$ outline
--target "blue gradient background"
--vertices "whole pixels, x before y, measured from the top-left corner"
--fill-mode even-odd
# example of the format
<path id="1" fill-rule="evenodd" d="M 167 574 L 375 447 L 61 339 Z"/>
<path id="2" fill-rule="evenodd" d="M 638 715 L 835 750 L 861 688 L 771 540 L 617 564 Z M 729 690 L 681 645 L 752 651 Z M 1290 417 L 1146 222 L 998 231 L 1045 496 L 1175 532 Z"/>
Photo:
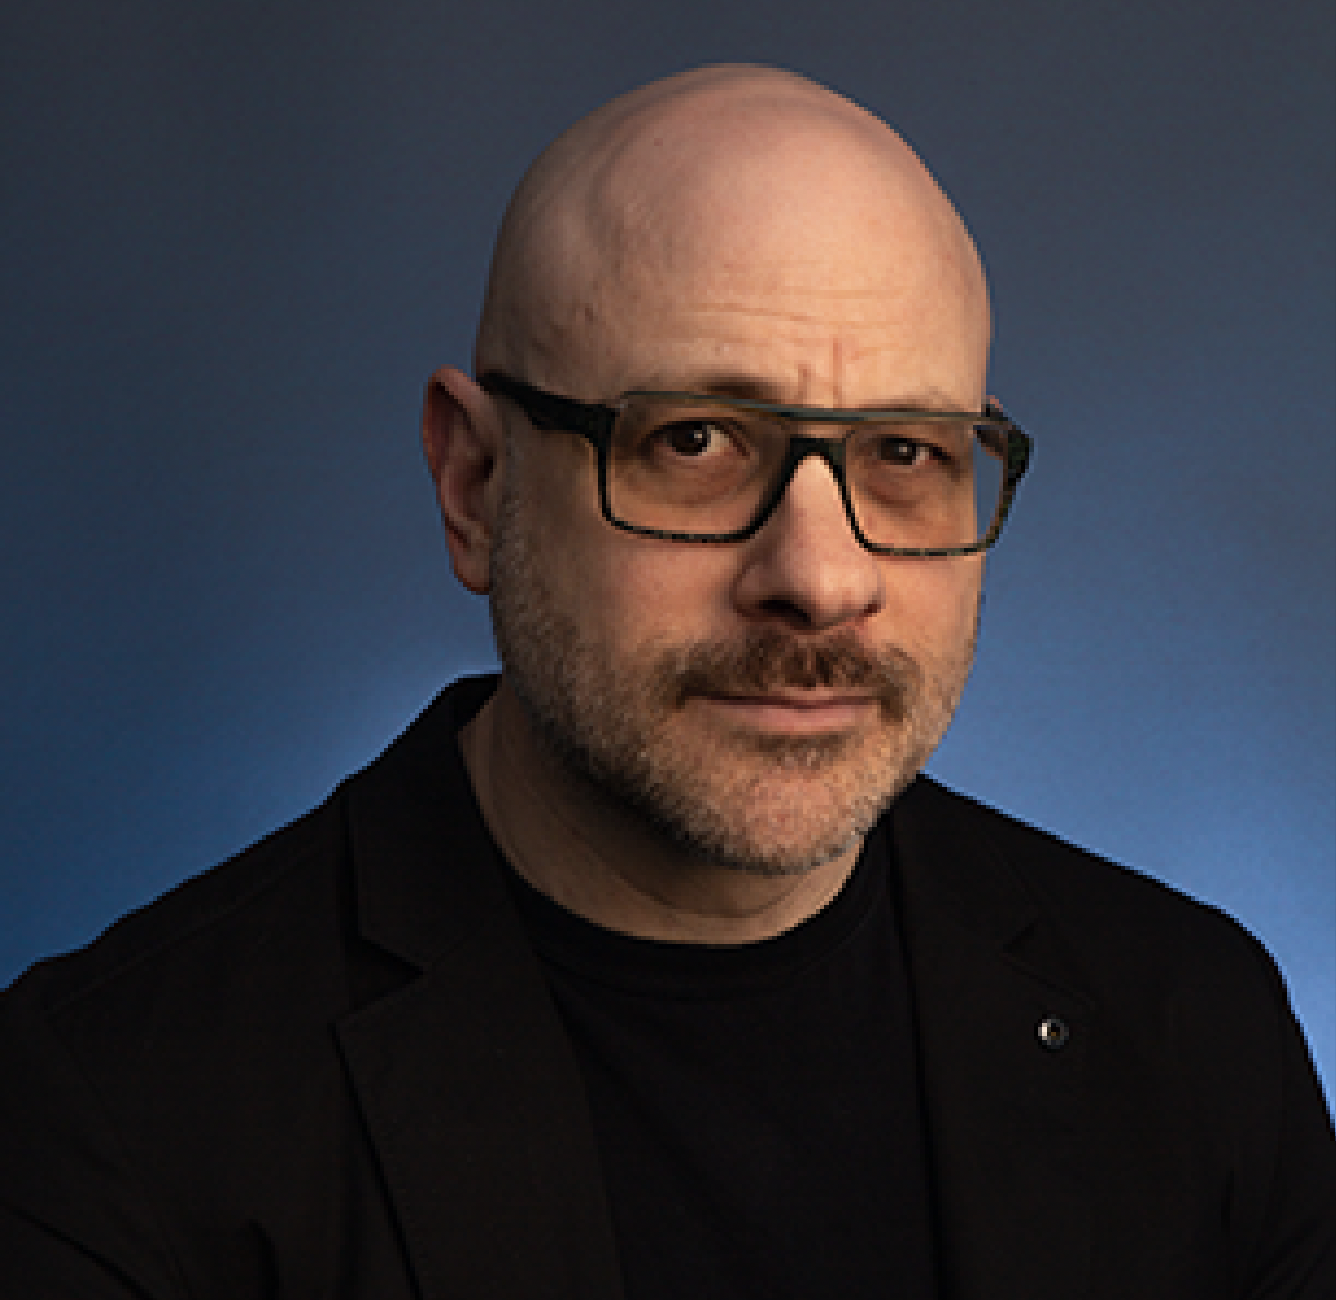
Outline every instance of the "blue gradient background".
<path id="1" fill-rule="evenodd" d="M 0 329 L 1 754 L 0 983 L 40 956 L 87 941 L 114 917 L 300 813 L 371 756 L 452 676 L 494 662 L 484 606 L 453 584 L 416 438 L 421 383 L 438 363 L 466 361 L 494 225 L 518 173 L 557 128 L 630 85 L 701 61 L 747 59 L 789 65 L 830 83 L 896 123 L 929 161 L 972 225 L 992 274 L 998 319 L 993 388 L 1038 440 L 1037 461 L 991 569 L 979 665 L 956 726 L 931 767 L 945 781 L 1220 905 L 1244 921 L 1278 956 L 1329 1087 L 1336 1076 L 1336 182 L 1336 12 L 1327 0 L 854 3 L 498 3 L 10 0 L 0 18 Z"/>

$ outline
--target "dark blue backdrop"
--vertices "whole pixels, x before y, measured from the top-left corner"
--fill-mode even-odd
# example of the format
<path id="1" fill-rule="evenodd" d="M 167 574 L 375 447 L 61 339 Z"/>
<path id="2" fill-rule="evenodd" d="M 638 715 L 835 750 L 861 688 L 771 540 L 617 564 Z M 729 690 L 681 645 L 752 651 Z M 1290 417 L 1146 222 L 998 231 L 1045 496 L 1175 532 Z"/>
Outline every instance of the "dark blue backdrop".
<path id="1" fill-rule="evenodd" d="M 925 154 L 974 227 L 993 277 L 998 323 L 994 388 L 1038 440 L 1037 464 L 992 568 L 980 663 L 957 725 L 932 767 L 945 780 L 1226 907 L 1277 953 L 1329 1084 L 1336 1075 L 1336 451 L 1333 56 L 1336 14 L 1328 0 L 1008 0 L 721 2 L 293 0 L 9 0 L 0 19 L 0 303 L 3 753 L 0 757 L 0 983 L 39 956 L 87 940 L 113 917 L 297 814 L 380 748 L 448 677 L 493 662 L 484 608 L 452 585 L 415 436 L 421 381 L 441 361 L 465 361 L 494 224 L 518 172 L 556 129 L 621 89 L 695 62 L 742 58 L 786 64 L 834 85 L 895 122 Z"/>

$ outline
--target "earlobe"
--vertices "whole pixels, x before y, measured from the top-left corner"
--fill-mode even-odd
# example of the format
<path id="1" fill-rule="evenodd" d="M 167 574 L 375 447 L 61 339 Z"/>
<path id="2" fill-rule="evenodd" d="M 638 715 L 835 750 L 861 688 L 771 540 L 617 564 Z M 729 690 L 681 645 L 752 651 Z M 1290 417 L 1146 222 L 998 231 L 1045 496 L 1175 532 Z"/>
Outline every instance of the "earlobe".
<path id="1" fill-rule="evenodd" d="M 493 402 L 468 375 L 452 367 L 444 367 L 431 376 L 425 390 L 422 423 L 423 447 L 441 510 L 452 566 L 461 584 L 476 594 L 486 594 L 490 587 L 490 556 L 504 450 L 504 434 Z"/>

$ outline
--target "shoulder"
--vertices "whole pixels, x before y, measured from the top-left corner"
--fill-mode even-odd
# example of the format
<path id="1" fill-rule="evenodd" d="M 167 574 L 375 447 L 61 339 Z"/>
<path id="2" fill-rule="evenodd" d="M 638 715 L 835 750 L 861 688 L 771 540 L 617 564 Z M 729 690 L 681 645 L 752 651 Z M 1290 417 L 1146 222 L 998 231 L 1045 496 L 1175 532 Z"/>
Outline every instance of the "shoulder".
<path id="1" fill-rule="evenodd" d="M 344 952 L 355 929 L 359 898 L 358 870 L 372 837 L 392 866 L 430 832 L 439 841 L 468 801 L 466 782 L 451 754 L 459 707 L 472 708 L 488 683 L 468 680 L 444 692 L 380 757 L 342 782 L 320 805 L 225 861 L 189 879 L 152 902 L 118 920 L 87 947 L 38 963 L 0 995 L 0 1007 L 23 1004 L 53 1016 L 70 1015 L 83 1003 L 135 1002 L 132 992 L 141 985 L 159 991 L 209 985 L 212 999 L 224 1001 L 260 994 L 269 975 L 289 986 L 297 969 L 329 971 L 331 991 L 343 987 Z M 413 904 L 426 901 L 421 889 Z"/>
<path id="2" fill-rule="evenodd" d="M 1336 1255 L 1336 1150 L 1329 1113 L 1277 966 L 1262 944 L 1231 916 L 1155 880 L 923 778 L 908 790 L 892 816 L 898 854 L 912 860 L 918 898 L 964 922 L 957 934 L 985 935 L 1002 963 L 991 968 L 995 981 L 1015 972 L 1068 996 L 1074 1028 L 1066 1063 L 1079 1071 L 1086 1103 L 1091 1168 L 1105 1169 L 1111 1214 L 1114 1188 L 1137 1188 L 1137 1203 L 1122 1203 L 1133 1217 L 1158 1196 L 1164 1205 L 1192 1206 L 1205 1187 L 1214 1213 L 1225 1217 L 1238 1274 L 1268 1279 L 1257 1294 L 1317 1294 L 1296 1279 L 1329 1275 Z"/>
<path id="3" fill-rule="evenodd" d="M 452 733 L 448 699 L 433 706 L 378 759 L 340 784 L 317 808 L 120 920 L 83 949 L 39 962 L 0 995 L 0 1053 L 36 1061 L 40 1042 L 52 1068 L 62 1058 L 133 1100 L 136 1075 L 177 1052 L 199 1078 L 226 1077 L 232 1060 L 268 1052 L 268 1060 L 293 1062 L 323 1052 L 329 1024 L 362 1002 L 403 982 L 405 964 L 362 938 L 359 913 L 368 823 L 395 822 L 391 834 L 413 841 L 412 807 L 381 814 L 386 794 L 426 767 L 435 779 L 434 802 L 446 819 L 459 798 L 443 797 L 442 764 L 425 757 L 448 743 Z M 392 840 L 379 855 L 393 864 L 410 855 Z M 404 911 L 419 910 L 425 890 L 407 890 Z"/>
<path id="4" fill-rule="evenodd" d="M 77 1259 L 116 1259 L 145 1294 L 179 1294 L 181 1234 L 169 1225 L 193 1216 L 208 1219 L 229 1196 L 215 1150 L 226 1143 L 242 1165 L 255 1165 L 305 1114 L 329 1112 L 337 1076 L 324 1041 L 328 1016 L 345 1002 L 338 970 L 324 970 L 319 955 L 337 934 L 343 835 L 337 799 L 117 923 L 87 948 L 37 964 L 0 997 L 0 1218 L 0 1270 L 32 1257 L 38 1277 L 74 1288 Z M 249 1136 L 246 1116 L 263 1128 L 263 1142 Z M 257 1119 L 275 1111 L 275 1124 Z M 78 1252 L 59 1245 L 78 1241 Z"/>
<path id="5" fill-rule="evenodd" d="M 927 780 L 910 789 L 895 822 L 896 837 L 932 844 L 931 872 L 938 878 L 918 887 L 996 943 L 1004 960 L 1077 994 L 1091 1021 L 1104 1028 L 1098 1039 L 1115 1055 L 1110 1070 L 1118 1075 L 1137 1061 L 1167 1089 L 1197 1098 L 1212 1096 L 1225 1111 L 1253 1104 L 1274 1110 L 1285 1087 L 1309 1088 L 1312 1069 L 1279 969 L 1262 943 L 1234 918 L 1163 883 Z"/>
<path id="6" fill-rule="evenodd" d="M 906 793 L 899 814 L 919 835 L 949 835 L 956 856 L 1008 874 L 1042 914 L 1068 936 L 1069 942 L 1090 961 L 1100 957 L 1113 966 L 1182 966 L 1185 943 L 1196 960 L 1210 953 L 1254 978 L 1274 972 L 1274 964 L 1261 943 L 1230 915 L 1143 872 L 1111 860 L 927 778 L 921 778 Z"/>
<path id="7" fill-rule="evenodd" d="M 908 793 L 895 821 L 895 833 L 935 845 L 932 864 L 943 879 L 932 882 L 933 895 L 980 931 L 1004 911 L 1010 919 L 991 931 L 1005 962 L 1076 994 L 1100 1046 L 1100 1073 L 1126 1090 L 1148 1090 L 1166 1112 L 1265 1144 L 1280 1139 L 1275 1130 L 1296 1098 L 1328 1145 L 1330 1129 L 1308 1052 L 1277 965 L 1260 941 L 1222 910 L 928 780 L 920 780 Z"/>
<path id="8" fill-rule="evenodd" d="M 242 951 L 284 931 L 289 942 L 296 937 L 288 929 L 337 910 L 339 866 L 345 855 L 344 803 L 341 790 L 322 805 L 222 863 L 187 880 L 153 902 L 122 917 L 86 947 L 39 962 L 16 981 L 0 1000 L 0 1007 L 24 1004 L 51 1017 L 72 1014 L 82 1003 L 114 1000 L 118 989 L 132 989 L 140 983 L 167 987 L 192 967 L 209 967 L 211 952 Z M 240 968 L 240 962 L 214 965 L 215 976 Z"/>

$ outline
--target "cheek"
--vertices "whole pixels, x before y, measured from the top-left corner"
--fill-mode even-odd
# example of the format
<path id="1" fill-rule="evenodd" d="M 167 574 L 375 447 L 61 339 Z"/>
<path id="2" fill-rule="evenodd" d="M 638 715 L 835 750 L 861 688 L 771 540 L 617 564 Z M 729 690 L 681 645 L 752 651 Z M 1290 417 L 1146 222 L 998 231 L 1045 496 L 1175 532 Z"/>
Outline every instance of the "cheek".
<path id="1" fill-rule="evenodd" d="M 606 527 L 599 510 L 596 466 L 593 451 L 582 439 L 550 432 L 525 445 L 511 463 L 515 478 L 514 512 L 526 535 L 535 561 L 550 575 L 553 589 L 566 595 L 572 587 L 579 590 L 578 573 L 595 558 Z"/>
<path id="2" fill-rule="evenodd" d="M 886 637 L 914 655 L 934 659 L 957 655 L 972 642 L 976 629 L 983 570 L 982 557 L 973 556 L 947 560 L 918 560 L 890 561 L 895 567 L 887 574 L 887 602 L 882 616 Z"/>
<path id="3" fill-rule="evenodd" d="M 652 643 L 679 644 L 717 637 L 728 625 L 730 579 L 732 571 L 727 554 L 718 548 L 695 547 L 627 534 L 603 522 L 606 535 L 600 554 L 593 558 L 588 575 L 591 591 L 596 582 L 600 587 L 610 625 L 609 640 L 631 652 Z"/>
<path id="4" fill-rule="evenodd" d="M 674 642 L 714 632 L 728 593 L 728 555 L 719 548 L 691 547 L 634 535 L 614 527 L 603 518 L 598 499 L 596 461 L 591 447 L 573 440 L 573 445 L 532 447 L 523 462 L 521 507 L 528 515 L 525 526 L 533 562 L 542 566 L 545 586 L 554 609 L 572 616 L 588 640 L 610 653 L 631 653 L 650 642 Z"/>

